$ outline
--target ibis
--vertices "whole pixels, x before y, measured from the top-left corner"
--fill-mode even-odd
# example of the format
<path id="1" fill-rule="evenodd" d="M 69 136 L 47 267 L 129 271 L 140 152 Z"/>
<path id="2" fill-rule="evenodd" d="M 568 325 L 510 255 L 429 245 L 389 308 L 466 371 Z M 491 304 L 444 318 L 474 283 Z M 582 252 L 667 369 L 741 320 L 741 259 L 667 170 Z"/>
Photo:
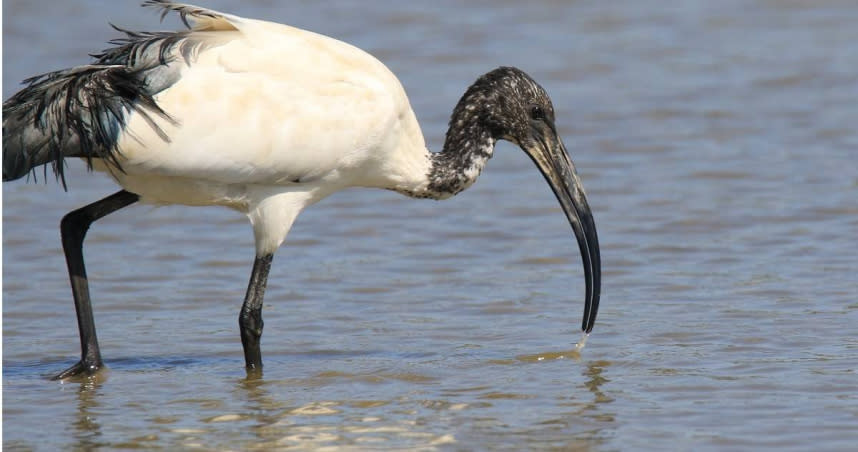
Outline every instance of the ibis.
<path id="1" fill-rule="evenodd" d="M 147 0 L 142 6 L 159 8 L 162 19 L 171 12 L 179 15 L 187 28 L 178 31 L 138 32 L 115 28 L 123 34 L 86 64 L 28 78 L 23 89 L 3 102 L 3 181 L 19 179 L 47 164 L 65 189 L 65 158 L 82 158 L 89 169 L 107 173 L 121 188 L 118 192 L 66 214 L 59 223 L 77 317 L 81 346 L 81 360 L 54 378 L 92 375 L 104 366 L 97 340 L 82 249 L 87 229 L 98 219 L 136 203 L 159 205 L 224 206 L 247 215 L 255 240 L 255 258 L 238 322 L 248 373 L 261 370 L 262 302 L 273 257 L 301 211 L 335 192 L 352 187 L 371 187 L 391 190 L 413 198 L 444 200 L 471 186 L 493 154 L 497 140 L 507 140 L 519 146 L 535 164 L 554 193 L 577 238 L 585 278 L 584 335 L 593 329 L 599 305 L 601 280 L 600 252 L 595 224 L 582 184 L 556 127 L 554 107 L 545 90 L 521 69 L 501 66 L 477 78 L 455 105 L 441 152 L 428 150 L 420 127 L 400 81 L 383 63 L 364 51 L 346 43 L 305 30 L 164 0 Z"/>

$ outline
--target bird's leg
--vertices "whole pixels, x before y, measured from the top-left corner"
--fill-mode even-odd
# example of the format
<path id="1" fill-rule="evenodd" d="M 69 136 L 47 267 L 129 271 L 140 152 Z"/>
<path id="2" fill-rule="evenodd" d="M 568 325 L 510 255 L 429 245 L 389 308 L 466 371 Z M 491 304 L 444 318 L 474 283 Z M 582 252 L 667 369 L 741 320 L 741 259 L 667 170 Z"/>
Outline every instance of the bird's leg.
<path id="1" fill-rule="evenodd" d="M 273 253 L 262 256 L 257 256 L 254 263 L 245 299 L 239 315 L 239 323 L 247 370 L 259 372 L 262 367 L 260 347 L 260 338 L 263 330 L 262 305 L 268 276 L 273 258 Z"/>
<path id="2" fill-rule="evenodd" d="M 85 236 L 91 224 L 101 218 L 139 200 L 139 196 L 124 189 L 114 194 L 69 213 L 62 219 L 60 227 L 63 247 L 66 258 L 78 322 L 81 345 L 81 361 L 53 378 L 60 379 L 76 376 L 93 374 L 103 366 L 98 345 L 82 249 Z"/>

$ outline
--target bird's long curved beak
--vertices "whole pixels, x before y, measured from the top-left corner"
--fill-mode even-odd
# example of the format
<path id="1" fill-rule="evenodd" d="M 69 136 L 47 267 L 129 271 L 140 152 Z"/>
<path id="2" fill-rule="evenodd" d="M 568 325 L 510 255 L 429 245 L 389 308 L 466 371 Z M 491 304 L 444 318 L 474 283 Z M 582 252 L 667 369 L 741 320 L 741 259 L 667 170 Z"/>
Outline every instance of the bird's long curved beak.
<path id="1" fill-rule="evenodd" d="M 588 334 L 592 331 L 597 315 L 600 298 L 601 272 L 600 251 L 595 223 L 582 185 L 564 144 L 551 123 L 534 127 L 533 135 L 535 139 L 532 145 L 522 147 L 535 163 L 551 187 L 567 217 L 577 239 L 583 263 L 586 285 L 585 304 L 582 325 L 582 330 Z"/>

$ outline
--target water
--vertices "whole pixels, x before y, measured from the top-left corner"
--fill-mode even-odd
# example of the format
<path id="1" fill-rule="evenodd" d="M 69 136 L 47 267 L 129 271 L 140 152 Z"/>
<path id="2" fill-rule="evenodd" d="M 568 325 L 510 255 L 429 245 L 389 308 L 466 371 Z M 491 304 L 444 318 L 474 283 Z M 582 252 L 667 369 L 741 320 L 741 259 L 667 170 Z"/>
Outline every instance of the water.
<path id="1" fill-rule="evenodd" d="M 215 8 L 290 23 L 347 40 L 373 52 L 401 77 L 432 148 L 439 149 L 449 113 L 468 83 L 498 64 L 522 66 L 546 87 L 556 103 L 559 126 L 588 190 L 602 244 L 604 281 L 602 311 L 585 350 L 575 353 L 584 289 L 576 243 L 550 191 L 522 151 L 504 143 L 475 187 L 445 202 L 417 201 L 382 191 L 354 190 L 335 195 L 303 213 L 274 262 L 265 304 L 264 378 L 246 380 L 236 320 L 253 257 L 252 233 L 244 217 L 224 209 L 130 207 L 94 225 L 86 247 L 99 335 L 109 370 L 101 381 L 61 384 L 44 378 L 76 361 L 79 345 L 57 226 L 63 213 L 115 191 L 111 181 L 70 167 L 68 194 L 55 183 L 3 184 L 3 447 L 12 450 L 159 448 L 212 450 L 331 449 L 848 450 L 858 443 L 858 256 L 858 131 L 858 5 L 851 1 L 702 1 L 532 2 L 440 0 L 420 5 L 393 1 L 271 2 L 205 2 Z M 33 1 L 4 4 L 4 99 L 27 76 L 79 63 L 114 36 L 106 21 L 134 29 L 153 28 L 158 18 L 129 2 Z"/>

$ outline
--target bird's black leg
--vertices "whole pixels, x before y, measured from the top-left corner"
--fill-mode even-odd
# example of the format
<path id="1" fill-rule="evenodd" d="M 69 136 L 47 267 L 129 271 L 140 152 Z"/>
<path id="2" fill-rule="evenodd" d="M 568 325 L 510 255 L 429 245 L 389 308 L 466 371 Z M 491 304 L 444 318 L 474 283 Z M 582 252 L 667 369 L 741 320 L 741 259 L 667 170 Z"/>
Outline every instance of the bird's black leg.
<path id="1" fill-rule="evenodd" d="M 262 367 L 260 347 L 260 338 L 263 330 L 262 305 L 268 276 L 273 258 L 273 253 L 262 256 L 257 256 L 254 263 L 245 299 L 239 315 L 239 323 L 247 370 L 259 372 Z"/>
<path id="2" fill-rule="evenodd" d="M 103 366 L 98 345 L 82 249 L 85 236 L 91 224 L 100 218 L 138 201 L 139 195 L 122 190 L 107 197 L 69 213 L 61 221 L 61 233 L 63 248 L 65 253 L 78 322 L 81 345 L 81 361 L 53 378 L 62 379 L 75 376 L 93 374 Z"/>

